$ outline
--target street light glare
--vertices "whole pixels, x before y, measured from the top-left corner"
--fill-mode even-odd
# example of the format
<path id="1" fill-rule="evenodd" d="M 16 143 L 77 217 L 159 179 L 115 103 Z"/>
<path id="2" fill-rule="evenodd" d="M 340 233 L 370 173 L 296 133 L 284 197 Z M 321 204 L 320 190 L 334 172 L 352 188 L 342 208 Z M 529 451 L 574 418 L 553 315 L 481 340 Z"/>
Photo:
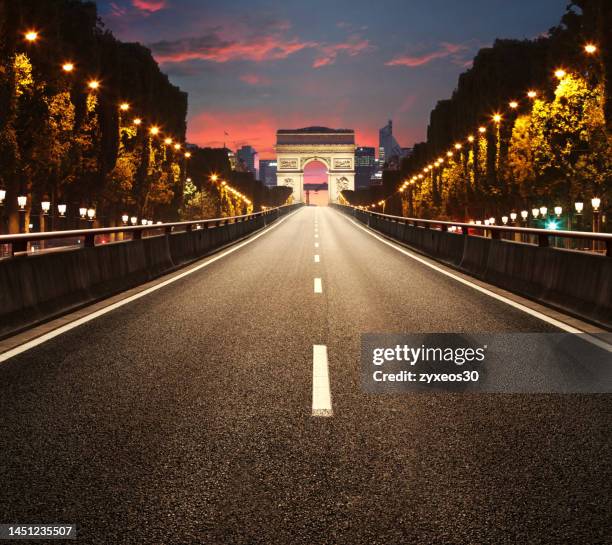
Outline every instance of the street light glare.
<path id="1" fill-rule="evenodd" d="M 142 122 L 143 121 L 139 118 L 135 118 L 133 121 L 133 124 L 136 125 L 140 125 Z"/>
<path id="2" fill-rule="evenodd" d="M 486 128 L 482 126 L 478 128 L 479 133 L 484 134 L 486 132 Z"/>
<path id="3" fill-rule="evenodd" d="M 172 139 L 170 138 L 166 138 L 164 141 L 165 144 L 167 145 L 171 145 L 172 143 Z"/>
<path id="4" fill-rule="evenodd" d="M 562 69 L 557 69 L 554 74 L 556 78 L 560 80 L 562 79 L 567 75 L 566 71 Z"/>
<path id="5" fill-rule="evenodd" d="M 509 104 L 510 108 L 515 109 L 518 107 L 518 102 L 516 101 L 510 101 Z"/>
<path id="6" fill-rule="evenodd" d="M 89 88 L 93 90 L 95 90 L 99 88 L 99 81 L 95 80 L 91 80 L 88 84 Z"/>
<path id="7" fill-rule="evenodd" d="M 533 90 L 529 90 L 531 91 L 528 91 L 527 96 L 531 99 L 533 99 L 537 97 L 537 92 Z"/>
<path id="8" fill-rule="evenodd" d="M 130 107 L 131 106 L 127 103 L 125 102 L 120 105 L 120 110 L 123 111 L 128 111 Z"/>
<path id="9" fill-rule="evenodd" d="M 74 64 L 70 62 L 67 62 L 62 65 L 62 70 L 65 72 L 72 72 L 74 69 Z"/>
<path id="10" fill-rule="evenodd" d="M 585 45 L 585 52 L 589 54 L 594 54 L 596 51 L 597 53 L 597 48 L 594 44 L 590 43 L 589 43 Z"/>
<path id="11" fill-rule="evenodd" d="M 191 157 L 191 153 L 190 152 L 186 152 L 185 155 L 186 158 L 190 158 Z"/>
<path id="12" fill-rule="evenodd" d="M 155 126 L 154 126 L 150 128 L 150 133 L 153 135 L 157 135 L 159 132 L 159 127 Z"/>
<path id="13" fill-rule="evenodd" d="M 499 114 L 494 114 L 493 117 L 493 121 L 496 123 L 500 123 L 502 118 L 503 117 Z"/>
<path id="14" fill-rule="evenodd" d="M 174 146 L 175 151 L 176 150 L 179 150 L 181 147 L 182 146 L 178 143 L 177 142 Z"/>
<path id="15" fill-rule="evenodd" d="M 31 31 L 27 31 L 24 35 L 26 40 L 30 42 L 35 42 L 38 38 L 38 32 L 34 30 L 29 30 Z"/>

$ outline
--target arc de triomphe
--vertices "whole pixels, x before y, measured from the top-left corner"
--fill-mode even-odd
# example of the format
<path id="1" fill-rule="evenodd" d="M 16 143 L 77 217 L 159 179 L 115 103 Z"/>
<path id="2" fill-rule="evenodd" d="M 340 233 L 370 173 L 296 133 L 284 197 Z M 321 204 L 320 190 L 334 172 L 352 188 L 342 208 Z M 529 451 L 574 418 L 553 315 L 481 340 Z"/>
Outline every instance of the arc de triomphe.
<path id="1" fill-rule="evenodd" d="M 276 151 L 277 155 L 277 184 L 292 187 L 294 201 L 303 202 L 304 169 L 309 162 L 319 161 L 326 165 L 328 174 L 328 189 L 330 202 L 337 202 L 341 190 L 354 190 L 355 162 L 355 140 L 354 129 L 332 129 L 324 127 L 309 127 L 295 130 L 282 129 L 277 131 Z"/>

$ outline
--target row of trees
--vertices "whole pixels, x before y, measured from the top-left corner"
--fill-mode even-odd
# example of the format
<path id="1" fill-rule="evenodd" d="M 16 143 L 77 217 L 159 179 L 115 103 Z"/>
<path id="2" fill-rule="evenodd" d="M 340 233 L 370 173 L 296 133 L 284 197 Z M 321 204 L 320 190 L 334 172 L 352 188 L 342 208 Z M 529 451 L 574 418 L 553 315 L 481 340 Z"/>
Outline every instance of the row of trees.
<path id="1" fill-rule="evenodd" d="M 243 193 L 248 192 L 254 207 L 282 202 L 282 192 L 269 192 L 251 176 L 230 171 L 226 150 L 201 150 L 185 146 L 187 95 L 169 82 L 146 47 L 133 43 L 123 43 L 115 39 L 98 18 L 95 3 L 78 0 L 21 0 L 17 2 L 0 1 L 0 198 L 0 232 L 16 232 L 32 223 L 34 229 L 74 227 L 79 225 L 79 209 L 83 207 L 95 209 L 98 224 L 116 225 L 123 214 L 157 220 L 231 214 L 245 208 L 243 200 L 224 186 L 209 183 L 209 174 L 216 170 L 230 183 Z M 43 226 L 41 202 L 51 202 L 51 213 Z M 67 217 L 59 220 L 58 204 L 67 204 Z M 18 197 L 26 197 L 25 210 L 19 210 Z"/>
<path id="2" fill-rule="evenodd" d="M 610 96 L 610 31 L 612 24 L 612 5 L 602 0 L 573 1 L 559 26 L 551 30 L 549 36 L 530 41 L 498 40 L 493 47 L 481 50 L 474 60 L 473 67 L 459 77 L 458 86 L 451 99 L 440 101 L 431 113 L 427 142 L 415 145 L 413 155 L 403 161 L 399 173 L 385 172 L 382 188 L 347 196 L 353 203 L 365 205 L 385 200 L 385 211 L 399 214 L 458 219 L 480 219 L 534 206 L 563 206 L 565 211 L 572 209 L 574 201 L 599 196 L 606 207 L 612 202 L 612 110 Z M 398 186 L 405 180 L 415 181 L 399 194 Z M 596 45 L 596 50 L 588 53 L 584 45 L 590 42 Z"/>

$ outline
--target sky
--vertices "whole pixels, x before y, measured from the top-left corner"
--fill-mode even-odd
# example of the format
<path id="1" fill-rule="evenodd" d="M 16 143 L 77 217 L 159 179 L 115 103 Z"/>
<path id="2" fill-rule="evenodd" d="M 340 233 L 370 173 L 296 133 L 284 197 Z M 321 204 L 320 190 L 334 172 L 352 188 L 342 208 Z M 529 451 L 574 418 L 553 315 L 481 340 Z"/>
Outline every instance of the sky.
<path id="1" fill-rule="evenodd" d="M 171 81 L 189 94 L 188 141 L 203 146 L 236 148 L 249 143 L 259 152 L 259 159 L 274 157 L 275 130 L 316 125 L 355 129 L 357 145 L 377 146 L 379 128 L 392 118 L 396 138 L 405 148 L 425 139 L 430 112 L 438 100 L 450 97 L 460 73 L 467 69 L 479 48 L 490 46 L 496 38 L 533 39 L 560 22 L 567 0 L 283 0 L 101 0 L 97 2 L 102 22 L 122 41 L 139 42 L 149 47 Z"/>

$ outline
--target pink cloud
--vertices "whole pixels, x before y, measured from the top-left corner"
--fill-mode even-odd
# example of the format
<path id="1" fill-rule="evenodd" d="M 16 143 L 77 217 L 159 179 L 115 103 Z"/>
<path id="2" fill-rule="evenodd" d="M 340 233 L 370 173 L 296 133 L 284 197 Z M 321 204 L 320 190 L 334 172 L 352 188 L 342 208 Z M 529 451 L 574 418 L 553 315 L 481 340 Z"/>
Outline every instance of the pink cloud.
<path id="1" fill-rule="evenodd" d="M 170 63 L 183 62 L 191 60 L 205 60 L 220 63 L 236 60 L 260 61 L 283 59 L 306 48 L 315 47 L 314 43 L 295 40 L 284 40 L 277 36 L 268 35 L 254 37 L 243 41 L 225 40 L 216 34 L 212 33 L 200 37 L 170 42 L 159 42 L 151 46 L 156 60 L 161 63 Z"/>
<path id="2" fill-rule="evenodd" d="M 250 74 L 244 74 L 240 76 L 240 80 L 250 85 L 257 86 L 263 86 L 268 85 L 272 82 L 267 78 L 259 74 L 248 73 Z"/>
<path id="3" fill-rule="evenodd" d="M 320 53 L 313 63 L 313 67 L 316 68 L 328 65 L 333 64 L 337 58 L 338 54 L 344 53 L 352 57 L 371 48 L 369 40 L 357 40 L 353 39 L 343 43 L 327 45 L 323 45 L 319 47 Z"/>
<path id="4" fill-rule="evenodd" d="M 145 11 L 151 13 L 158 11 L 166 7 L 166 0 L 131 0 L 134 7 L 142 11 Z"/>
<path id="5" fill-rule="evenodd" d="M 438 59 L 450 57 L 455 57 L 467 49 L 467 46 L 463 44 L 455 44 L 444 42 L 440 44 L 440 48 L 427 54 L 413 56 L 409 55 L 400 55 L 384 63 L 388 66 L 396 66 L 419 67 Z"/>

